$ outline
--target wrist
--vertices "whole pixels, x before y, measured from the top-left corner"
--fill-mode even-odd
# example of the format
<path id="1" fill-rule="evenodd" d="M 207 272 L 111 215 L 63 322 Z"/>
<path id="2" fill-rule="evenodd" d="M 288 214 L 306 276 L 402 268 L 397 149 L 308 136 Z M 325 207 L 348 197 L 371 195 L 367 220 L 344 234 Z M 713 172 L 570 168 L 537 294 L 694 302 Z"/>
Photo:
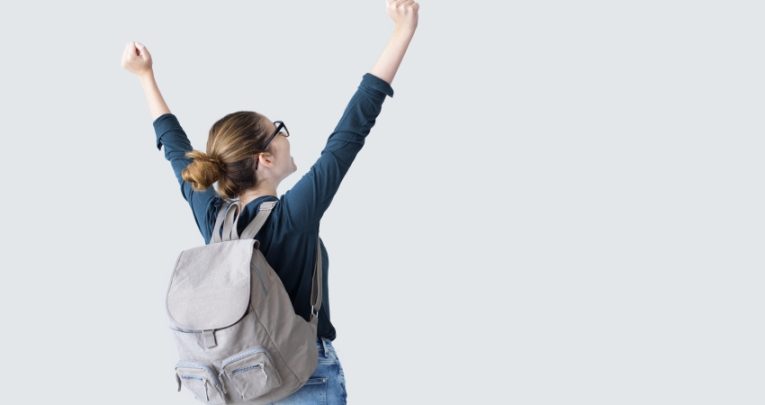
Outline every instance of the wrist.
<path id="1" fill-rule="evenodd" d="M 411 38 L 414 34 L 416 27 L 411 27 L 403 25 L 396 25 L 394 29 L 394 36 L 408 38 L 406 39 Z"/>
<path id="2" fill-rule="evenodd" d="M 154 74 L 152 69 L 148 69 L 148 70 L 141 72 L 137 74 L 141 82 L 150 82 L 154 81 Z"/>

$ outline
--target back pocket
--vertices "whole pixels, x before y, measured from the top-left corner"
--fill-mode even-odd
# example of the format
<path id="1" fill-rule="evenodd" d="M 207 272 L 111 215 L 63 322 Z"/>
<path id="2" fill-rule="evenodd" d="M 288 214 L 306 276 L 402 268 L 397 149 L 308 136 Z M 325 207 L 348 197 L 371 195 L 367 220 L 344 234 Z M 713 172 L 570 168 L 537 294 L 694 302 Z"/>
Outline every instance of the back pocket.
<path id="1" fill-rule="evenodd" d="M 221 365 L 221 374 L 226 380 L 227 389 L 230 395 L 237 395 L 243 400 L 255 399 L 268 393 L 281 385 L 281 378 L 267 351 L 262 346 L 255 346 L 224 359 Z"/>
<path id="2" fill-rule="evenodd" d="M 192 392 L 196 399 L 202 402 L 212 404 L 225 404 L 224 393 L 220 390 L 222 388 L 214 371 L 210 366 L 201 363 L 188 361 L 179 361 L 175 366 L 177 387 L 180 392 L 182 386 Z"/>

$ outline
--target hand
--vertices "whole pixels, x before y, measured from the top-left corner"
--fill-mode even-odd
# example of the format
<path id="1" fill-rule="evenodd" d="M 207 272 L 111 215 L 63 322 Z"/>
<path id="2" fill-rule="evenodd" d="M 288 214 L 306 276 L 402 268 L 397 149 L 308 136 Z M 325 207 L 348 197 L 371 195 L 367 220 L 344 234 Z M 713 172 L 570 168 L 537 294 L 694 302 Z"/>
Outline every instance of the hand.
<path id="1" fill-rule="evenodd" d="M 387 6 L 387 13 L 393 20 L 397 29 L 401 29 L 412 32 L 416 29 L 418 21 L 418 14 L 419 4 L 413 0 L 386 0 Z"/>
<path id="2" fill-rule="evenodd" d="M 152 58 L 147 48 L 143 44 L 136 42 L 129 42 L 126 47 L 123 53 L 121 63 L 122 67 L 135 74 L 140 76 L 152 72 Z"/>

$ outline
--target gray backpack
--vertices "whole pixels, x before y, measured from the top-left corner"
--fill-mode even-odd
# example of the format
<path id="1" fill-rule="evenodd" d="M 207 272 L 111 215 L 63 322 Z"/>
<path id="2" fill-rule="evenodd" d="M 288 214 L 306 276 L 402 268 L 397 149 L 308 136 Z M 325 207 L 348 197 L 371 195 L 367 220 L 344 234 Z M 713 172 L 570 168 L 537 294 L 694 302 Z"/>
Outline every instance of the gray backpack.
<path id="1" fill-rule="evenodd" d="M 298 390 L 313 373 L 317 365 L 317 335 L 318 313 L 321 303 L 321 252 L 317 244 L 316 263 L 312 280 L 310 321 L 295 313 L 292 303 L 280 279 L 259 249 L 260 242 L 253 238 L 266 221 L 277 201 L 262 202 L 257 214 L 239 238 L 235 220 L 239 207 L 234 202 L 226 200 L 217 217 L 211 243 L 182 251 L 178 257 L 167 291 L 166 305 L 180 360 L 174 368 L 178 392 L 183 387 L 192 392 L 197 399 L 207 404 L 264 404 L 284 398 Z M 219 231 L 222 224 L 223 230 L 222 241 Z"/>

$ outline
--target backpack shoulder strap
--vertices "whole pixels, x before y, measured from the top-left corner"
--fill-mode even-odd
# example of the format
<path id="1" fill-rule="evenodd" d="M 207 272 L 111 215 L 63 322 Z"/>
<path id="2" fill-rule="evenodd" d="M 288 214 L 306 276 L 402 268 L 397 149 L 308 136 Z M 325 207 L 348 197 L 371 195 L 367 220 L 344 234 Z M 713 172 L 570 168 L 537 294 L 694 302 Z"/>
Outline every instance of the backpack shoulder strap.
<path id="1" fill-rule="evenodd" d="M 254 219 L 249 223 L 240 236 L 236 235 L 237 231 L 235 227 L 228 222 L 230 215 L 225 215 L 229 213 L 230 206 L 222 207 L 216 222 L 216 230 L 220 227 L 219 222 L 224 222 L 224 236 L 227 229 L 226 225 L 232 225 L 233 229 L 228 230 L 232 233 L 228 236 L 232 239 L 252 239 L 262 227 L 269 216 L 272 210 L 278 201 L 268 201 L 261 203 Z M 315 266 L 312 278 L 312 284 L 310 301 L 311 307 L 310 321 L 316 327 L 318 323 L 318 316 L 322 301 L 322 267 L 321 243 L 317 237 L 317 244 Z M 214 235 L 219 238 L 217 231 Z"/>
<path id="2" fill-rule="evenodd" d="M 229 207 L 228 211 L 224 219 L 223 224 L 222 236 L 223 240 L 230 240 L 239 239 L 237 233 L 237 224 L 240 212 L 239 206 L 236 202 L 232 202 Z"/>
<path id="3" fill-rule="evenodd" d="M 248 225 L 243 231 L 241 236 L 237 238 L 244 239 L 252 239 L 257 233 L 261 228 L 269 216 L 274 206 L 276 205 L 277 201 L 266 201 L 261 203 L 255 217 Z M 236 228 L 232 231 L 236 233 Z M 236 234 L 233 236 L 236 237 Z"/>
<path id="4" fill-rule="evenodd" d="M 224 200 L 217 214 L 215 224 L 212 233 L 212 243 L 217 243 L 222 241 L 231 239 L 230 235 L 231 233 L 231 227 L 229 219 L 238 209 L 237 204 L 232 201 Z M 223 235 L 221 238 L 221 228 L 223 228 Z"/>
<path id="5" fill-rule="evenodd" d="M 322 267 L 321 242 L 317 237 L 317 245 L 316 262 L 314 272 L 312 279 L 311 300 L 310 298 L 311 308 L 310 322 L 318 329 L 318 315 L 322 302 Z"/>

